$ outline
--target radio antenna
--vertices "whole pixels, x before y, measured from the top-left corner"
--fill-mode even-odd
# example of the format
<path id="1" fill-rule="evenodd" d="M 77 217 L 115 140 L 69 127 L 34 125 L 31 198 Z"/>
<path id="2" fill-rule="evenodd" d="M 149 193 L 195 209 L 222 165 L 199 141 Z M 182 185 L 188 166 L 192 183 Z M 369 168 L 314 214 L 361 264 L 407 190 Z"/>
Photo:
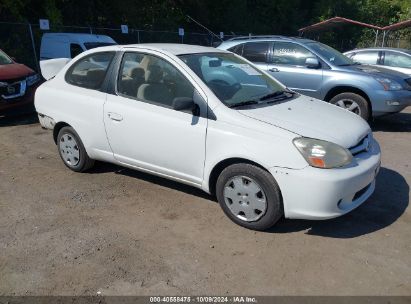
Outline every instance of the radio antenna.
<path id="1" fill-rule="evenodd" d="M 223 40 L 223 39 L 210 30 L 205 26 L 203 25 L 199 22 L 192 18 L 191 16 L 187 15 L 185 16 L 188 18 L 192 21 L 196 23 L 196 24 L 204 29 L 209 33 L 215 37 L 221 40 L 222 42 Z"/>

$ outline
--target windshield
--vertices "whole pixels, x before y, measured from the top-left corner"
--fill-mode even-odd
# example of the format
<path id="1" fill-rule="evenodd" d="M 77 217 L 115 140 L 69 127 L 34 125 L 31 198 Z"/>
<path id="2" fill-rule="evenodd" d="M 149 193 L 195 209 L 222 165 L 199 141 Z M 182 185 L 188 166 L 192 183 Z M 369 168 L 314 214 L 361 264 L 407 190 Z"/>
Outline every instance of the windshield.
<path id="1" fill-rule="evenodd" d="M 13 63 L 13 62 L 4 52 L 0 50 L 0 65 L 4 65 Z"/>
<path id="2" fill-rule="evenodd" d="M 87 50 L 99 47 L 105 46 L 116 45 L 116 43 L 104 42 L 85 42 L 84 45 Z"/>
<path id="3" fill-rule="evenodd" d="M 307 46 L 330 63 L 334 65 L 339 66 L 353 65 L 356 63 L 355 62 L 341 53 L 334 49 L 324 44 L 317 42 L 313 42 L 311 43 L 307 43 Z"/>
<path id="4" fill-rule="evenodd" d="M 285 87 L 256 68 L 252 66 L 239 57 L 233 54 L 217 53 L 206 53 L 202 54 L 192 54 L 179 56 L 204 82 L 224 104 L 230 107 L 239 104 L 252 101 L 256 103 L 259 98 L 267 96 L 276 92 L 281 92 L 285 90 Z"/>

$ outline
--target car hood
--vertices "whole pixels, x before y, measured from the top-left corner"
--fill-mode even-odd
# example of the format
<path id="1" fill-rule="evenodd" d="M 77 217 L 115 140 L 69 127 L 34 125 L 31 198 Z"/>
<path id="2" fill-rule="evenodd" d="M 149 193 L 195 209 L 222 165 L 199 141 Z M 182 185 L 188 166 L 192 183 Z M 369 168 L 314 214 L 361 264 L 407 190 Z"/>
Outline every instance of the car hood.
<path id="1" fill-rule="evenodd" d="M 370 132 L 370 128 L 366 121 L 354 114 L 341 108 L 313 98 L 301 95 L 295 99 L 280 103 L 264 106 L 248 107 L 239 111 L 242 115 L 261 121 L 265 123 L 285 129 L 301 136 L 329 141 L 344 147 L 349 148 L 355 145 L 365 136 Z"/>
<path id="2" fill-rule="evenodd" d="M 349 71 L 352 72 L 352 71 L 362 73 L 368 74 L 371 76 L 389 77 L 392 78 L 404 79 L 408 78 L 408 75 L 394 70 L 381 67 L 377 66 L 367 65 L 352 65 L 354 66 L 349 66 L 343 67 L 343 70 Z"/>
<path id="3" fill-rule="evenodd" d="M 34 71 L 23 64 L 13 63 L 11 64 L 0 65 L 0 81 L 3 80 L 9 80 L 21 78 L 34 73 Z"/>

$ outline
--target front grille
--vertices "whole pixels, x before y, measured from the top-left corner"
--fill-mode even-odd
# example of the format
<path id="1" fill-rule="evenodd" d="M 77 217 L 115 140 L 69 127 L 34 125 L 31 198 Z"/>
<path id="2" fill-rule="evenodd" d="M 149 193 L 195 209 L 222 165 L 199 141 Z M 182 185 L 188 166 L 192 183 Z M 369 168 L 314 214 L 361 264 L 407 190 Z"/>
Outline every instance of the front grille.
<path id="1" fill-rule="evenodd" d="M 25 93 L 27 88 L 26 81 L 24 80 L 12 80 L 10 81 L 0 81 L 0 97 L 5 100 L 10 99 L 17 98 L 23 96 Z"/>
<path id="2" fill-rule="evenodd" d="M 366 152 L 369 150 L 372 140 L 372 133 L 370 133 L 360 140 L 358 144 L 350 148 L 349 149 L 352 155 L 354 156 L 361 153 Z"/>
<path id="3" fill-rule="evenodd" d="M 16 83 L 12 83 L 2 86 L 0 89 L 0 94 L 6 96 L 14 95 L 20 92 L 21 82 L 14 82 Z"/>

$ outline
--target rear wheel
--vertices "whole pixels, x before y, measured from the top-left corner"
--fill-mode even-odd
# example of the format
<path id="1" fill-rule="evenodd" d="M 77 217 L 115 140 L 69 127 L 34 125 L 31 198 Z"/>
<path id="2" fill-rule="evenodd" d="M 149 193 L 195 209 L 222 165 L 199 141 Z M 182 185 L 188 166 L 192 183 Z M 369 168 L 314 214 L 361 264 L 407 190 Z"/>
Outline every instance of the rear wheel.
<path id="1" fill-rule="evenodd" d="M 65 165 L 70 169 L 76 172 L 83 172 L 91 168 L 94 164 L 94 160 L 90 159 L 79 136 L 72 127 L 66 126 L 61 129 L 58 134 L 57 138 L 57 142 L 59 154 Z"/>
<path id="2" fill-rule="evenodd" d="M 283 211 L 279 187 L 271 174 L 259 167 L 249 164 L 234 164 L 224 169 L 217 180 L 216 189 L 217 198 L 221 207 L 227 216 L 234 222 L 244 227 L 255 230 L 265 230 L 273 226 L 283 215 Z"/>
<path id="3" fill-rule="evenodd" d="M 363 119 L 368 120 L 370 117 L 370 108 L 368 103 L 366 99 L 360 95 L 353 93 L 342 93 L 333 97 L 329 102 L 333 104 L 352 112 L 362 117 Z"/>

